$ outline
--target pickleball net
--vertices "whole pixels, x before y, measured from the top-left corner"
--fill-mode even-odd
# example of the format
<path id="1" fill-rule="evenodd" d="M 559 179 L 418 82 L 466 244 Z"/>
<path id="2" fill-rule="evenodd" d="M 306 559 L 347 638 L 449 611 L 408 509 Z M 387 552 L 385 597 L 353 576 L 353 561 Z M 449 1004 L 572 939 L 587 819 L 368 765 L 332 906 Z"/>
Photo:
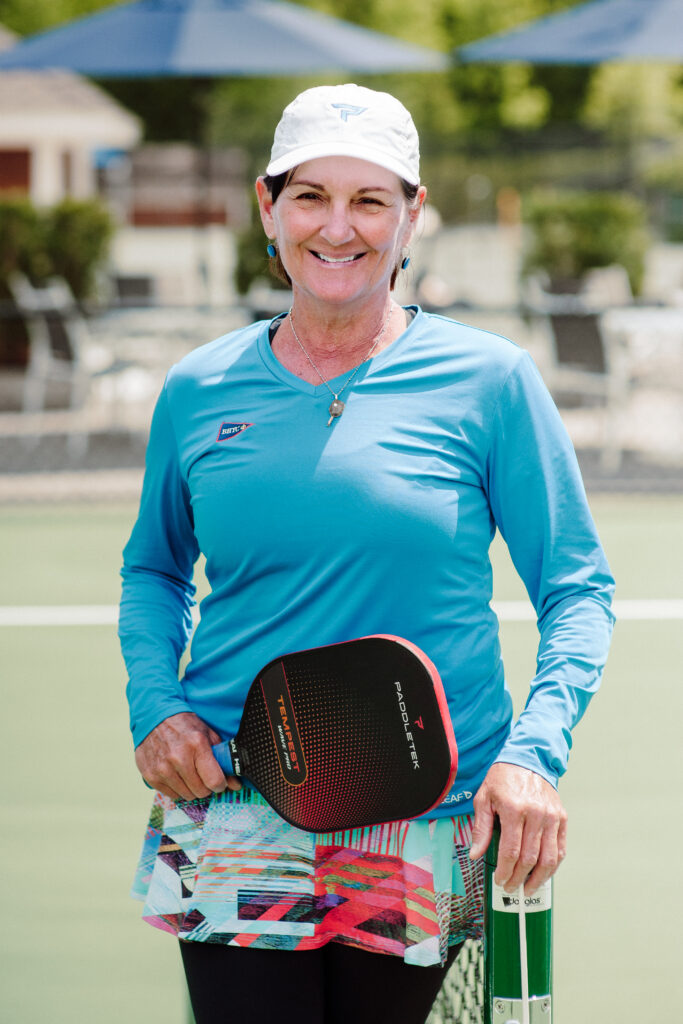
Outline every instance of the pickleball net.
<path id="1" fill-rule="evenodd" d="M 484 1024 L 484 968 L 483 943 L 479 940 L 468 940 L 449 971 L 426 1024 Z"/>

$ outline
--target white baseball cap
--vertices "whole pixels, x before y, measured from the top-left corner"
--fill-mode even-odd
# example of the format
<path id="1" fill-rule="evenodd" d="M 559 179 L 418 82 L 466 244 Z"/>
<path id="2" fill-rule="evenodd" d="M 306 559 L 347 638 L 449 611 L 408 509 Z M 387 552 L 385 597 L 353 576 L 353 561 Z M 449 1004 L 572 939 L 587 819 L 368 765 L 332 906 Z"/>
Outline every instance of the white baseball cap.
<path id="1" fill-rule="evenodd" d="M 371 162 L 390 170 L 413 185 L 419 185 L 419 139 L 409 111 L 393 96 L 353 84 L 314 87 L 299 94 L 285 109 L 276 130 L 267 175 L 276 176 L 308 160 L 330 156 L 351 156 Z"/>

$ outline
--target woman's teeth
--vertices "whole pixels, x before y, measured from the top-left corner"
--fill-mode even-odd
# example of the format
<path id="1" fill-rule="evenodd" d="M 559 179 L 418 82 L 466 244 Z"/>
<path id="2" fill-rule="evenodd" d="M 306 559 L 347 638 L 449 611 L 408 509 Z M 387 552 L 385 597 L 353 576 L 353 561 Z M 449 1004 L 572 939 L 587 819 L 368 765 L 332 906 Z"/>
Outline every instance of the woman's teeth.
<path id="1" fill-rule="evenodd" d="M 360 258 L 363 254 L 359 254 L 343 257 L 335 258 L 316 252 L 315 255 L 324 262 L 338 264 L 351 262 Z"/>

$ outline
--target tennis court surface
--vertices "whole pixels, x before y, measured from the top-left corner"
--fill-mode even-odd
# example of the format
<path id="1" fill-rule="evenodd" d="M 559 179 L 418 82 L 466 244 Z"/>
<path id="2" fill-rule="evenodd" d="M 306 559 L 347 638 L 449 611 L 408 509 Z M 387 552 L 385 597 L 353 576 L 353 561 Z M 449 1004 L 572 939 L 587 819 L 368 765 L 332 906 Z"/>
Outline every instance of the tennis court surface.
<path id="1" fill-rule="evenodd" d="M 134 504 L 33 505 L 0 506 L 0 646 L 2 653 L 2 860 L 5 897 L 0 960 L 0 1019 L 7 1024 L 122 1024 L 185 1024 L 187 1017 L 179 960 L 173 940 L 139 922 L 139 907 L 127 898 L 150 798 L 134 769 L 123 695 L 125 681 L 114 630 L 120 551 L 134 518 Z M 591 503 L 618 585 L 618 624 L 603 687 L 576 733 L 570 768 L 560 788 L 570 814 L 569 853 L 555 886 L 555 1024 L 641 1024 L 672 1019 L 683 993 L 679 962 L 680 848 L 682 839 L 680 784 L 683 640 L 683 496 L 594 495 Z M 536 636 L 533 614 L 501 544 L 495 543 L 496 592 L 507 672 L 519 708 L 534 667 Z"/>

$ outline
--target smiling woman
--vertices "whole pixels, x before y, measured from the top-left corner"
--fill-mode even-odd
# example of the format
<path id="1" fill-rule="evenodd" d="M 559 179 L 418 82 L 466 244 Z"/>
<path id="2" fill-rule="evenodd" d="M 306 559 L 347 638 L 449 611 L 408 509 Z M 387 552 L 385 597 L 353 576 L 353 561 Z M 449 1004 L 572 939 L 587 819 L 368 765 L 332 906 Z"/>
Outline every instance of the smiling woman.
<path id="1" fill-rule="evenodd" d="M 283 366 L 314 385 L 348 371 L 391 344 L 406 329 L 405 313 L 391 300 L 391 289 L 427 190 L 420 187 L 411 203 L 405 198 L 402 182 L 393 172 L 355 157 L 322 157 L 297 166 L 290 171 L 276 202 L 264 178 L 258 179 L 257 190 L 265 232 L 275 238 L 280 262 L 293 289 L 294 302 L 288 318 L 281 324 L 273 340 L 273 351 Z M 337 394 L 331 416 L 342 415 Z"/>
<path id="2" fill-rule="evenodd" d="M 272 208 L 286 186 L 296 185 L 296 197 L 301 205 L 325 202 L 329 200 L 324 183 L 315 181 L 306 181 L 297 167 L 275 176 L 265 175 L 257 181 L 257 190 L 264 213 L 266 231 L 273 228 Z M 396 206 L 395 181 L 389 180 L 388 185 L 359 185 L 357 197 L 349 197 L 349 202 L 354 203 L 366 213 L 379 212 L 384 208 Z M 412 219 L 422 206 L 425 196 L 425 188 L 399 177 L 403 202 L 407 204 Z M 370 180 L 376 180 L 380 169 L 366 161 L 350 159 L 350 169 L 358 173 L 364 165 Z M 289 286 L 292 281 L 277 250 L 272 246 L 274 270 Z M 330 262 L 345 262 L 361 258 L 362 252 L 346 256 L 317 252 L 318 257 Z M 393 268 L 389 287 L 394 288 L 399 270 L 408 266 L 410 259 L 407 255 L 402 255 Z M 331 161 L 328 171 L 334 171 L 337 166 L 346 160 L 348 166 L 349 158 Z M 330 161 L 323 159 L 315 162 L 316 166 L 326 165 Z M 310 194 L 306 190 L 306 184 L 310 185 Z"/>
<path id="3" fill-rule="evenodd" d="M 482 858 L 497 814 L 502 825 L 496 881 L 512 890 L 525 883 L 531 894 L 551 876 L 566 853 L 566 815 L 555 788 L 567 764 L 571 732 L 600 681 L 612 624 L 612 580 L 588 510 L 574 454 L 556 410 L 529 356 L 504 338 L 394 303 L 392 293 L 425 199 L 415 127 L 408 111 L 390 95 L 345 84 L 306 90 L 287 107 L 277 128 L 270 163 L 255 185 L 269 252 L 292 287 L 292 309 L 198 348 L 170 371 L 154 414 L 140 514 L 124 554 L 120 635 L 129 673 L 128 694 L 138 770 L 157 789 L 136 887 L 149 921 L 179 937 L 197 1023 L 291 1021 L 421 1024 L 463 940 L 481 935 Z M 327 835 L 306 834 L 281 821 L 259 794 L 222 774 L 210 746 L 236 734 L 249 684 L 258 667 L 284 654 L 373 634 L 401 636 L 424 650 L 442 676 L 459 750 L 459 773 L 452 791 L 427 817 Z M 493 609 L 489 549 L 498 526 L 535 607 L 540 633 L 536 672 L 527 706 L 514 726 Z M 189 663 L 178 680 L 178 660 L 191 631 L 192 564 L 202 552 L 211 591 L 202 603 Z"/>
<path id="4" fill-rule="evenodd" d="M 265 233 L 274 241 L 276 271 L 292 286 L 294 301 L 288 318 L 280 324 L 271 344 L 280 363 L 300 378 L 316 386 L 351 370 L 355 374 L 362 363 L 394 342 L 406 328 L 406 315 L 390 298 L 399 271 L 409 263 L 407 251 L 427 190 L 419 184 L 419 147 L 412 119 L 399 102 L 387 94 L 372 93 L 373 104 L 366 102 L 369 91 L 348 85 L 342 98 L 337 86 L 306 91 L 291 104 L 277 129 L 268 173 L 255 183 Z M 338 391 L 331 390 L 330 424 L 345 411 Z M 335 135 L 334 153 L 325 139 L 325 128 Z M 320 104 L 324 95 L 330 101 L 326 111 Z"/>
<path id="5" fill-rule="evenodd" d="M 359 129 L 354 118 L 365 112 L 362 107 L 349 104 L 343 107 L 347 136 L 341 153 L 297 162 L 309 153 L 322 152 L 321 144 L 286 145 L 293 129 L 289 124 L 277 136 L 268 175 L 258 179 L 256 186 L 265 233 L 275 241 L 277 265 L 293 290 L 294 302 L 289 317 L 280 326 L 273 341 L 273 349 L 281 363 L 304 380 L 316 385 L 353 368 L 395 341 L 406 327 L 405 314 L 392 302 L 391 293 L 400 267 L 407 265 L 406 251 L 427 192 L 419 183 L 416 167 L 391 153 L 379 164 L 376 153 L 357 136 L 369 129 L 364 125 Z M 316 124 L 310 96 L 302 95 L 295 123 Z M 390 113 L 401 104 L 387 96 L 385 101 Z M 271 174 L 284 164 L 289 164 L 276 178 Z M 294 329 L 295 309 L 299 330 Z"/>

